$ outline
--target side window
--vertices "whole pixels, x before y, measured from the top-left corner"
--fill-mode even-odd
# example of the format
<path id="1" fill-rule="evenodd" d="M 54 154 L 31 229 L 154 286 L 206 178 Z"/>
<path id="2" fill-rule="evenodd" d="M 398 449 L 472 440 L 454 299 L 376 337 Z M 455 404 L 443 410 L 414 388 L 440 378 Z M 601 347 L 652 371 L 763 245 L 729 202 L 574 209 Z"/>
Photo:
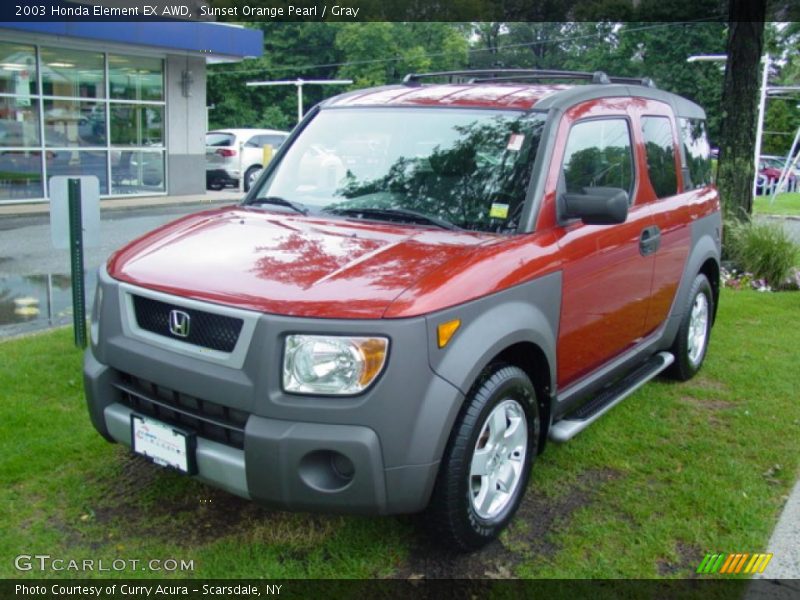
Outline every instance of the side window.
<path id="1" fill-rule="evenodd" d="M 264 135 L 261 144 L 264 145 L 268 144 L 272 146 L 274 150 L 277 150 L 282 144 L 286 138 L 285 136 L 273 135 Z"/>
<path id="2" fill-rule="evenodd" d="M 265 134 L 261 134 L 252 137 L 246 144 L 249 147 L 254 147 L 261 148 L 265 145 L 271 145 L 275 150 L 282 144 L 285 139 L 284 136 Z"/>
<path id="3" fill-rule="evenodd" d="M 566 147 L 563 168 L 564 184 L 568 193 L 585 193 L 585 188 L 600 187 L 612 187 L 624 189 L 631 196 L 633 189 L 633 158 L 628 120 L 621 119 L 601 119 L 579 122 L 571 128 Z"/>
<path id="4" fill-rule="evenodd" d="M 685 182 L 686 190 L 699 188 L 708 185 L 712 182 L 712 167 L 710 155 L 710 148 L 707 138 L 705 121 L 701 119 L 680 118 L 681 135 L 687 163 L 688 178 Z"/>
<path id="5" fill-rule="evenodd" d="M 641 119 L 643 140 L 645 144 L 647 162 L 649 177 L 657 198 L 663 198 L 677 194 L 677 176 L 675 164 L 675 155 L 673 141 L 673 133 L 670 121 L 667 117 L 648 116 Z"/>

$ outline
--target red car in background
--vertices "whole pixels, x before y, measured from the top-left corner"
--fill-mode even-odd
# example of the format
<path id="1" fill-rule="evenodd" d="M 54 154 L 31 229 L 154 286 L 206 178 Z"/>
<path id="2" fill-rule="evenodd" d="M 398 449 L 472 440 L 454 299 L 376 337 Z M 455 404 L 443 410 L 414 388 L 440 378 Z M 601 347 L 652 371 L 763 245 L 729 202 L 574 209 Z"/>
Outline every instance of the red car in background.
<path id="1" fill-rule="evenodd" d="M 757 188 L 757 195 L 761 195 L 765 193 L 771 193 L 772 189 L 779 181 L 784 168 L 785 160 L 777 157 L 762 156 L 759 161 L 759 166 Z M 792 171 L 787 177 L 783 191 L 796 191 L 798 179 L 796 172 Z"/>

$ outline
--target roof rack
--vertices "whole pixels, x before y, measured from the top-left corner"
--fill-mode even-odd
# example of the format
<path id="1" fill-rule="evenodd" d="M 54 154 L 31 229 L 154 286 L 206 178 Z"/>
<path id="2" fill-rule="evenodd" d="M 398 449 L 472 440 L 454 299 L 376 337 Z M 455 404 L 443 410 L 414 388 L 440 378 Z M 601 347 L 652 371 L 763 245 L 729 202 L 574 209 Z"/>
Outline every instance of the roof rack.
<path id="1" fill-rule="evenodd" d="M 403 80 L 403 84 L 409 86 L 420 86 L 422 79 L 439 77 L 466 78 L 466 83 L 507 82 L 535 79 L 558 79 L 585 80 L 595 84 L 606 84 L 615 83 L 641 85 L 652 88 L 657 87 L 651 78 L 641 78 L 609 76 L 604 71 L 587 72 L 556 70 L 524 69 L 479 69 L 475 70 L 445 71 L 425 73 L 408 73 Z"/>

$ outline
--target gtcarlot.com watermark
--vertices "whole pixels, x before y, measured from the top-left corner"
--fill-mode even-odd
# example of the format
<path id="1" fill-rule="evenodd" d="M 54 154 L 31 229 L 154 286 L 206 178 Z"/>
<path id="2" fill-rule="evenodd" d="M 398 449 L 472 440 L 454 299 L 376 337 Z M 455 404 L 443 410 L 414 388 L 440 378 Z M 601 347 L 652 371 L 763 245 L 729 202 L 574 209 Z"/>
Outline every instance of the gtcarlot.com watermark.
<path id="1" fill-rule="evenodd" d="M 15 557 L 14 562 L 15 567 L 18 571 L 95 572 L 148 571 L 155 573 L 166 572 L 187 572 L 194 571 L 194 560 L 175 559 L 171 558 L 139 559 L 131 558 L 100 559 L 56 557 L 46 554 L 22 554 Z"/>

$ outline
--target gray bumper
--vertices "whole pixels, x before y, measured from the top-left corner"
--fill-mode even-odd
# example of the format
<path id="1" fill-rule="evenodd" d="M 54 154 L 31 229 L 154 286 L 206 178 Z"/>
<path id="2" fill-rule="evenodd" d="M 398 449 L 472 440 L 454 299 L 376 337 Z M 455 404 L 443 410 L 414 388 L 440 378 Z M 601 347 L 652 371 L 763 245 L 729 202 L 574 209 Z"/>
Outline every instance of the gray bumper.
<path id="1" fill-rule="evenodd" d="M 198 438 L 196 448 L 197 478 L 208 483 L 242 497 L 249 498 L 245 472 L 245 460 L 243 451 L 209 440 Z M 131 446 L 131 415 L 134 411 L 120 403 L 114 403 L 105 407 L 103 412 L 105 425 L 110 436 L 113 440 Z"/>
<path id="2" fill-rule="evenodd" d="M 249 340 L 228 357 L 197 355 L 155 342 L 131 328 L 131 316 L 126 314 L 125 288 L 101 273 L 104 300 L 93 316 L 101 325 L 84 360 L 84 380 L 89 412 L 95 428 L 108 440 L 130 445 L 130 413 L 138 409 L 119 387 L 121 379 L 132 376 L 246 415 L 242 443 L 234 444 L 197 435 L 197 479 L 262 504 L 285 509 L 368 514 L 410 513 L 424 509 L 430 497 L 444 447 L 464 397 L 459 389 L 433 373 L 427 357 L 427 327 L 424 319 L 385 321 L 341 321 L 257 315 L 243 329 Z M 280 365 L 284 333 L 305 331 L 318 333 L 381 334 L 391 337 L 390 356 L 386 371 L 368 391 L 356 397 L 336 398 L 286 395 L 280 388 Z"/>
<path id="3" fill-rule="evenodd" d="M 273 507 L 285 509 L 368 514 L 408 513 L 422 510 L 427 504 L 437 474 L 438 460 L 427 464 L 388 468 L 384 466 L 380 442 L 376 433 L 368 427 L 351 425 L 291 422 L 251 415 L 246 424 L 243 450 L 198 436 L 196 448 L 197 479 L 242 497 Z M 119 401 L 119 392 L 112 384 L 115 377 L 114 370 L 97 362 L 90 351 L 86 353 L 84 372 L 89 412 L 98 431 L 111 441 L 131 446 L 131 414 L 137 412 Z M 342 473 L 335 458 L 345 457 L 348 468 Z"/>

